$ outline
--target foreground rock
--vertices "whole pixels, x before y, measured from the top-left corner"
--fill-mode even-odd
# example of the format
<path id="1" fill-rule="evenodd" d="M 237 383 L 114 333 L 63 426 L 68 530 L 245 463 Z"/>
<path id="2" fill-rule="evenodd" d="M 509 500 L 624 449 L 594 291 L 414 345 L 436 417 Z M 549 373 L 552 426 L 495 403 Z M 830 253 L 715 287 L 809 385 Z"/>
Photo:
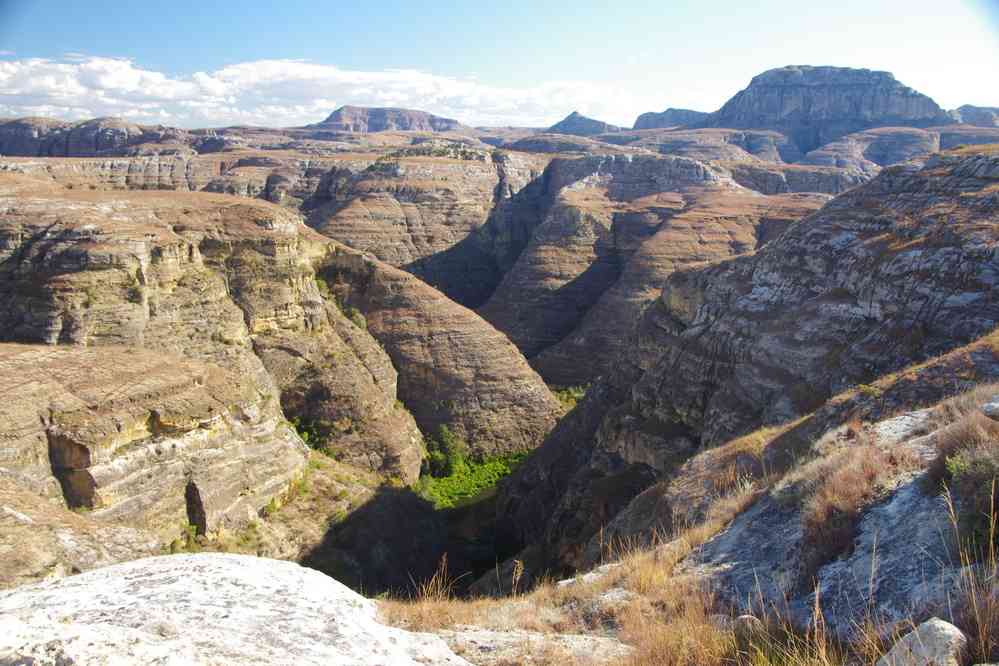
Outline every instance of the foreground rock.
<path id="1" fill-rule="evenodd" d="M 393 664 L 469 664 L 449 650 L 440 638 L 387 627 L 376 621 L 376 605 L 321 573 L 290 563 L 243 556 L 213 554 L 151 558 L 109 567 L 59 581 L 24 587 L 0 594 L 0 665 L 33 663 L 42 666 L 103 663 L 128 664 L 273 664 L 277 663 L 382 665 Z"/>
<path id="2" fill-rule="evenodd" d="M 890 652 L 877 661 L 876 666 L 961 666 L 967 644 L 967 638 L 957 627 L 937 618 L 932 618 L 917 627 L 894 645 Z"/>

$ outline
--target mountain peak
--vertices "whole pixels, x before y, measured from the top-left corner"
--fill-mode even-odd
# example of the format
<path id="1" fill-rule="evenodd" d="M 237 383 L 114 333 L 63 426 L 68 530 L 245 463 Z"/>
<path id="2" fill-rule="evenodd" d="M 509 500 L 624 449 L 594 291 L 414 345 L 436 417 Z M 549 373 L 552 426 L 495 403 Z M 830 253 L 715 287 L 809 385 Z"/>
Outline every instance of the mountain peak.
<path id="1" fill-rule="evenodd" d="M 568 134 L 580 136 L 590 136 L 610 132 L 615 132 L 620 131 L 620 128 L 614 125 L 585 116 L 577 111 L 573 111 L 561 121 L 548 128 L 547 132 L 553 133 Z"/>

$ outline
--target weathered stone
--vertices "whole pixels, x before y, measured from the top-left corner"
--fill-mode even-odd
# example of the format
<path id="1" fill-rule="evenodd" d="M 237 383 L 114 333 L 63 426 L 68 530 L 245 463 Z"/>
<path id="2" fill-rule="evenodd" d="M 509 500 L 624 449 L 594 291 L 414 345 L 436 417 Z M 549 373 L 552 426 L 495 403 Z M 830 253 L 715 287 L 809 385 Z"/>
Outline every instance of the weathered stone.
<path id="1" fill-rule="evenodd" d="M 949 123 L 951 119 L 933 100 L 899 83 L 890 73 L 859 69 L 829 67 L 789 66 L 767 71 L 753 78 L 749 86 L 729 100 L 720 110 L 710 115 L 702 124 L 713 127 L 750 128 L 767 128 L 785 132 L 804 153 L 849 133 L 875 126 L 929 126 Z"/>
<path id="2" fill-rule="evenodd" d="M 921 624 L 895 644 L 891 650 L 877 662 L 875 666 L 962 666 L 968 638 L 956 627 L 938 618 L 932 618 Z"/>
<path id="3" fill-rule="evenodd" d="M 214 554 L 156 557 L 108 567 L 58 581 L 38 584 L 0 593 L 0 664 L 37 664 L 46 666 L 104 663 L 129 664 L 263 664 L 286 663 L 315 664 L 468 664 L 435 636 L 407 632 L 378 623 L 376 605 L 324 575 L 291 563 L 233 555 Z"/>
<path id="4" fill-rule="evenodd" d="M 131 559 L 157 554 L 162 543 L 153 534 L 136 529 L 107 523 L 85 513 L 69 511 L 53 501 L 44 500 L 9 477 L 9 470 L 0 479 L 0 589 L 73 574 Z"/>
<path id="5" fill-rule="evenodd" d="M 0 345 L 0 377 L 19 388 L 0 405 L 0 437 L 4 442 L 2 464 L 23 486 L 75 509 L 83 509 L 102 523 L 140 527 L 158 535 L 163 542 L 176 537 L 189 522 L 200 532 L 245 524 L 305 467 L 305 447 L 284 420 L 274 398 L 264 398 L 248 383 L 243 383 L 221 368 L 160 351 L 108 346 L 85 347 Z"/>

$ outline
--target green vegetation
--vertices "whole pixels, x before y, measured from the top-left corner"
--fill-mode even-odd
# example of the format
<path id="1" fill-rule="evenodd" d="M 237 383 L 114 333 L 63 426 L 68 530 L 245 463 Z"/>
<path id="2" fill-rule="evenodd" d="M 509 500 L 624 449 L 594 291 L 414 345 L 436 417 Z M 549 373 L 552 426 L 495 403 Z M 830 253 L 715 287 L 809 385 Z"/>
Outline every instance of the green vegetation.
<path id="1" fill-rule="evenodd" d="M 436 436 L 428 441 L 428 457 L 424 463 L 423 474 L 415 489 L 418 494 L 434 504 L 437 509 L 453 508 L 474 499 L 495 486 L 500 480 L 511 473 L 527 456 L 526 451 L 486 458 L 479 461 L 469 458 L 467 444 L 446 426 L 441 426 Z"/>
<path id="2" fill-rule="evenodd" d="M 364 316 L 357 308 L 350 306 L 344 312 L 344 313 L 356 327 L 367 330 L 367 322 Z"/>
<path id="3" fill-rule="evenodd" d="M 289 421 L 305 444 L 311 448 L 332 458 L 336 459 L 336 452 L 329 447 L 328 440 L 332 431 L 349 429 L 344 419 L 334 423 L 321 419 L 316 420 L 295 416 Z M 348 425 L 352 427 L 352 422 Z"/>
<path id="4" fill-rule="evenodd" d="M 551 387 L 552 392 L 562 405 L 566 413 L 572 410 L 583 397 L 589 388 L 587 384 L 586 386 Z"/>

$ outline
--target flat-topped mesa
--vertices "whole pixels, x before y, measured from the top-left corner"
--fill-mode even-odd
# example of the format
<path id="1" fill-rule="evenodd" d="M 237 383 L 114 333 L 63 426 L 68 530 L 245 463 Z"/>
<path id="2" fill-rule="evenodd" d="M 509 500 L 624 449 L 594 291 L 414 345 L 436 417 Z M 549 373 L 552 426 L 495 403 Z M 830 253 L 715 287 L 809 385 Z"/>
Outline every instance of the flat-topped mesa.
<path id="1" fill-rule="evenodd" d="M 591 136 L 611 132 L 618 132 L 620 128 L 611 124 L 584 116 L 576 111 L 574 111 L 561 121 L 549 127 L 546 131 L 550 133 L 575 135 L 582 136 Z"/>
<path id="2" fill-rule="evenodd" d="M 889 72 L 837 67 L 788 66 L 767 71 L 754 77 L 748 87 L 734 96 L 719 110 L 713 113 L 700 124 L 707 127 L 756 128 L 773 129 L 787 133 L 804 153 L 849 133 L 880 126 L 905 126 L 924 127 L 954 123 L 953 119 L 930 98 L 902 84 Z"/>
<path id="3" fill-rule="evenodd" d="M 396 108 L 385 108 L 350 106 L 341 106 L 330 114 L 324 121 L 306 126 L 311 129 L 321 129 L 346 132 L 365 133 L 388 131 L 404 131 L 447 132 L 460 130 L 465 128 L 459 121 L 434 115 L 424 111 Z"/>
<path id="4" fill-rule="evenodd" d="M 686 109 L 671 108 L 661 112 L 649 112 L 641 114 L 636 120 L 633 126 L 634 130 L 666 128 L 689 125 L 703 121 L 708 117 L 710 113 Z"/>
<path id="5" fill-rule="evenodd" d="M 143 126 L 117 118 L 99 118 L 72 123 L 46 118 L 21 118 L 0 122 L 0 155 L 36 157 L 82 157 L 100 155 L 124 154 L 130 152 L 142 152 L 144 144 L 158 144 L 155 152 L 193 152 L 191 146 L 198 140 L 185 130 L 161 126 Z"/>

